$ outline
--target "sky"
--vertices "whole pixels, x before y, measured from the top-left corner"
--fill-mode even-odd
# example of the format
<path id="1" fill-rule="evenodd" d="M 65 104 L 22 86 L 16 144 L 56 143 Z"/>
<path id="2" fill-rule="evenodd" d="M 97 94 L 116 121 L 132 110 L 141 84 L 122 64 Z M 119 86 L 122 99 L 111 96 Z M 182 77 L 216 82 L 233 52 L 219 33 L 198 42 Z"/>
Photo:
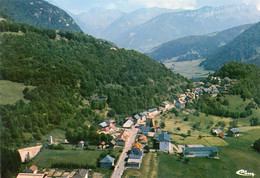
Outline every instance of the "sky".
<path id="1" fill-rule="evenodd" d="M 233 4 L 239 4 L 243 3 L 248 4 L 252 4 L 258 7 L 259 11 L 260 9 L 260 0 L 45 0 L 65 10 L 75 14 L 78 14 L 82 12 L 86 12 L 94 8 L 115 9 L 120 10 L 124 12 L 130 12 L 139 8 L 144 8 L 155 7 L 173 9 L 187 9 L 185 10 L 192 9 L 196 9 L 200 8 L 204 6 L 223 6 Z"/>

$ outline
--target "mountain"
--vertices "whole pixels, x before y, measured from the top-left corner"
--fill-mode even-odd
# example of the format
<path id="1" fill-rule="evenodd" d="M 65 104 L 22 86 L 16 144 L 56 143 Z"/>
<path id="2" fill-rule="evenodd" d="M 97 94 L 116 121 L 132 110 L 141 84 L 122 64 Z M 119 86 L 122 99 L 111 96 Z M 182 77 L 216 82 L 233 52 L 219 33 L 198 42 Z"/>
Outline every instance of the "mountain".
<path id="1" fill-rule="evenodd" d="M 125 13 L 118 10 L 108 9 L 108 10 L 100 8 L 94 8 L 87 12 L 79 13 L 81 14 L 73 15 L 77 18 L 74 20 L 76 20 L 86 34 L 88 34 L 92 35 L 96 37 L 102 37 L 102 32 L 111 24 L 116 20 L 122 16 L 126 14 Z"/>
<path id="2" fill-rule="evenodd" d="M 50 4 L 47 2 L 43 0 L 1 0 L 0 3 L 0 11 L 4 14 L 8 16 L 10 18 L 17 21 L 41 27 L 57 29 L 63 29 L 67 30 L 80 32 L 81 30 L 80 28 L 71 17 L 66 12 L 55 6 Z"/>
<path id="3" fill-rule="evenodd" d="M 76 130 L 86 130 L 86 134 L 92 130 L 94 135 L 98 135 L 95 129 L 98 124 L 104 120 L 106 115 L 99 114 L 100 112 L 109 113 L 108 115 L 116 119 L 118 124 L 122 123 L 124 116 L 131 115 L 153 107 L 158 107 L 163 100 L 172 99 L 184 90 L 190 81 L 166 68 L 163 64 L 159 63 L 148 56 L 133 50 L 129 50 L 121 49 L 111 45 L 109 42 L 96 39 L 91 36 L 69 31 L 48 29 L 44 29 L 12 21 L 4 20 L 0 20 L 1 33 L 0 35 L 1 61 L 0 65 L 1 79 L 21 83 L 35 87 L 33 90 L 28 88 L 23 91 L 25 99 L 30 100 L 28 104 L 21 100 L 13 105 L 0 105 L 2 127 L 1 138 L 1 144 L 10 145 L 25 143 L 30 142 L 30 139 L 41 139 L 42 135 L 46 134 L 52 129 L 56 127 L 62 128 L 65 130 L 72 128 Z M 90 123 L 94 126 L 89 130 L 88 126 Z"/>
<path id="4" fill-rule="evenodd" d="M 218 48 L 230 42 L 237 36 L 252 25 L 250 24 L 251 25 L 247 24 L 249 25 L 244 25 L 236 27 L 226 30 L 205 35 L 195 36 L 190 36 L 177 39 L 163 44 L 150 50 L 150 51 L 146 53 L 153 58 L 158 61 L 163 62 L 166 60 L 175 59 L 173 60 L 177 62 L 182 61 L 188 61 L 200 59 L 205 58 L 207 54 L 211 53 L 212 52 Z"/>
<path id="5" fill-rule="evenodd" d="M 216 70 L 220 68 L 226 63 L 227 63 L 231 61 L 237 61 L 247 63 L 254 63 L 259 64 L 260 56 L 260 22 L 259 22 L 254 25 L 242 33 L 233 40 L 228 44 L 218 49 L 214 52 L 210 54 L 205 58 L 207 59 L 200 64 L 205 67 L 207 69 Z"/>
<path id="6" fill-rule="evenodd" d="M 197 35 L 202 35 L 218 31 L 220 31 L 237 26 L 245 24 L 254 23 L 258 22 L 260 19 L 260 11 L 257 10 L 256 7 L 243 5 L 231 5 L 233 6 L 217 7 L 204 7 L 200 9 L 196 10 L 182 11 L 183 12 L 166 13 L 158 16 L 152 19 L 145 23 L 140 25 L 133 29 L 119 36 L 116 40 L 112 41 L 119 46 L 144 52 L 149 50 L 153 48 L 166 42 L 186 36 Z"/>
<path id="7" fill-rule="evenodd" d="M 170 12 L 180 11 L 182 10 L 175 10 L 159 8 L 142 8 L 126 14 L 122 16 L 115 21 L 106 28 L 102 34 L 102 37 L 106 39 L 110 40 L 114 42 L 117 38 L 121 36 L 122 34 L 127 33 L 134 28 L 140 25 L 157 16 L 162 14 Z"/>

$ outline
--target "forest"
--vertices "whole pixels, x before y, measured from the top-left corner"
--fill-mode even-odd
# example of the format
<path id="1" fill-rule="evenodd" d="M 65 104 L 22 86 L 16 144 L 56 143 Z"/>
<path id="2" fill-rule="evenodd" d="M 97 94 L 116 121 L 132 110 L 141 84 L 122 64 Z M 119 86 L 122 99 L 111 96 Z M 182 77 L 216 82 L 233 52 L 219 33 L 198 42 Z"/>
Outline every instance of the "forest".
<path id="1" fill-rule="evenodd" d="M 55 127 L 66 130 L 68 133 L 76 129 L 88 132 L 82 135 L 86 137 L 90 136 L 91 130 L 85 130 L 86 121 L 95 127 L 106 117 L 95 111 L 95 109 L 103 109 L 106 107 L 110 108 L 109 116 L 112 116 L 119 120 L 125 115 L 131 115 L 153 107 L 158 107 L 163 100 L 169 99 L 173 99 L 178 93 L 182 93 L 190 82 L 179 74 L 175 74 L 164 66 L 145 55 L 133 50 L 120 49 L 106 41 L 102 40 L 96 39 L 91 36 L 80 33 L 61 30 L 45 29 L 9 20 L 0 20 L 1 33 L 0 37 L 1 41 L 1 79 L 22 83 L 29 86 L 35 86 L 36 88 L 32 90 L 25 88 L 24 93 L 25 99 L 30 100 L 29 104 L 19 100 L 15 105 L 1 105 L 2 125 L 2 144 L 7 146 L 12 144 L 18 146 L 24 143 L 27 143 L 34 139 L 39 139 Z"/>

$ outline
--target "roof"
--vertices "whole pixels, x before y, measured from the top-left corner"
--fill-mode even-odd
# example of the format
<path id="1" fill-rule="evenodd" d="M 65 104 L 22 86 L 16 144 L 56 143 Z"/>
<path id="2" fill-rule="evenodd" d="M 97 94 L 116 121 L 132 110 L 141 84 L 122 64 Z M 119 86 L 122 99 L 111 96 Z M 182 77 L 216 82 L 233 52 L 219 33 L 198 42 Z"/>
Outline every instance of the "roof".
<path id="1" fill-rule="evenodd" d="M 123 127 L 131 127 L 133 125 L 133 121 L 131 120 L 127 120 L 123 125 Z"/>
<path id="2" fill-rule="evenodd" d="M 142 159 L 133 159 L 129 158 L 127 162 L 130 163 L 138 163 L 138 164 L 142 163 Z"/>
<path id="3" fill-rule="evenodd" d="M 200 144 L 190 144 L 186 146 L 190 147 L 206 147 L 204 145 Z"/>
<path id="4" fill-rule="evenodd" d="M 134 114 L 134 118 L 138 120 L 142 119 L 141 118 L 137 113 L 135 116 Z"/>
<path id="5" fill-rule="evenodd" d="M 101 163 L 113 163 L 115 159 L 115 158 L 112 157 L 108 155 L 107 156 L 103 158 L 100 162 Z"/>
<path id="6" fill-rule="evenodd" d="M 166 132 L 159 134 L 157 140 L 160 141 L 169 141 L 170 142 L 171 141 L 170 134 L 169 134 Z"/>
<path id="7" fill-rule="evenodd" d="M 128 136 L 126 132 L 122 132 L 120 136 L 118 137 L 117 141 L 124 141 L 125 142 L 127 138 L 127 136 Z"/>
<path id="8" fill-rule="evenodd" d="M 155 112 L 159 110 L 157 108 L 153 108 L 148 110 L 150 112 Z"/>
<path id="9" fill-rule="evenodd" d="M 99 124 L 99 126 L 104 127 L 106 127 L 110 125 L 110 121 L 108 120 L 105 121 Z"/>
<path id="10" fill-rule="evenodd" d="M 139 115 L 143 117 L 148 115 L 148 112 L 144 111 L 146 112 L 139 113 Z"/>
<path id="11" fill-rule="evenodd" d="M 38 169 L 36 165 L 32 165 L 29 169 L 33 171 L 33 172 Z"/>
<path id="12" fill-rule="evenodd" d="M 16 178 L 42 178 L 46 175 L 43 174 L 40 174 L 26 173 L 19 173 Z"/>
<path id="13" fill-rule="evenodd" d="M 149 132 L 151 130 L 150 126 L 143 126 L 139 129 L 141 129 L 141 132 Z"/>
<path id="14" fill-rule="evenodd" d="M 142 144 L 138 142 L 136 142 L 132 144 L 133 149 L 134 148 L 138 148 L 140 151 L 142 148 Z"/>
<path id="15" fill-rule="evenodd" d="M 230 129 L 230 130 L 234 133 L 240 132 L 238 128 L 234 128 Z"/>
<path id="16" fill-rule="evenodd" d="M 89 171 L 90 170 L 84 169 L 79 169 L 77 173 L 76 172 L 72 178 L 85 178 Z"/>
<path id="17" fill-rule="evenodd" d="M 147 143 L 148 141 L 146 136 L 145 135 L 141 135 L 139 138 L 139 142 L 142 143 Z"/>
<path id="18" fill-rule="evenodd" d="M 207 151 L 218 152 L 218 147 L 214 146 L 215 147 L 186 147 L 183 152 L 184 153 L 192 152 Z"/>
<path id="19" fill-rule="evenodd" d="M 148 114 L 147 119 L 154 119 L 154 115 L 149 115 Z"/>
<path id="20" fill-rule="evenodd" d="M 140 149 L 136 148 L 132 148 L 131 151 L 130 155 L 136 155 L 142 156 L 142 151 Z M 132 156 L 130 156 L 130 157 L 131 157 Z"/>

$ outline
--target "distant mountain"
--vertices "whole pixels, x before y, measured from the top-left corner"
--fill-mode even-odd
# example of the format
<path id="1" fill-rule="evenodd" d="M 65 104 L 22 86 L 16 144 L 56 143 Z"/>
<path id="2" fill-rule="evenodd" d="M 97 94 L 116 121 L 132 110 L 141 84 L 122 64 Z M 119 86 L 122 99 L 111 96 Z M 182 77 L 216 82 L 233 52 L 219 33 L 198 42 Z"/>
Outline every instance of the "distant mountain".
<path id="1" fill-rule="evenodd" d="M 150 50 L 147 54 L 156 60 L 161 62 L 172 59 L 175 61 L 188 61 L 200 59 L 205 58 L 207 54 L 211 53 L 212 52 L 218 48 L 225 45 L 231 41 L 237 36 L 245 30 L 252 26 L 251 24 L 247 24 L 249 25 L 244 25 L 236 27 L 226 30 L 205 35 L 195 36 L 190 36 L 177 39 L 163 44 Z"/>
<path id="2" fill-rule="evenodd" d="M 67 14 L 66 12 L 55 6 L 43 0 L 1 0 L 0 3 L 0 12 L 6 15 L 10 18 L 17 21 L 33 25 L 40 27 L 57 29 L 61 29 L 80 32 L 81 31 L 80 27 L 76 24 L 72 17 Z"/>
<path id="3" fill-rule="evenodd" d="M 138 26 L 130 31 L 126 32 L 113 41 L 116 44 L 121 47 L 138 50 L 144 52 L 149 50 L 156 46 L 161 45 L 162 43 L 186 36 L 197 35 L 201 35 L 223 30 L 244 24 L 255 23 L 260 20 L 260 11 L 257 10 L 256 7 L 243 5 L 236 6 L 232 5 L 233 6 L 217 7 L 204 7 L 200 9 L 196 10 L 183 11 L 183 12 L 166 13 L 156 17 L 143 24 Z"/>
<path id="4" fill-rule="evenodd" d="M 230 62 L 231 61 L 237 61 L 247 63 L 252 63 L 259 64 L 260 56 L 260 22 L 254 25 L 242 33 L 238 36 L 232 41 L 228 44 L 223 47 L 220 48 L 211 54 L 207 56 L 206 60 L 201 63 L 201 65 L 208 69 L 212 70 L 216 70 L 220 68 L 226 63 Z"/>
<path id="5" fill-rule="evenodd" d="M 113 42 L 117 40 L 122 34 L 127 33 L 131 30 L 139 25 L 140 25 L 157 16 L 166 13 L 171 12 L 182 11 L 180 10 L 175 10 L 159 8 L 142 8 L 126 14 L 122 16 L 115 21 L 106 28 L 102 34 L 103 38 L 113 41 Z"/>
<path id="6" fill-rule="evenodd" d="M 92 35 L 96 37 L 100 37 L 104 36 L 102 34 L 106 27 L 107 27 L 116 20 L 122 16 L 127 14 L 118 10 L 109 9 L 109 10 L 104 9 L 100 8 L 95 8 L 87 12 L 82 13 L 75 15 L 73 15 L 77 18 L 75 19 L 85 33 L 88 34 Z"/>

